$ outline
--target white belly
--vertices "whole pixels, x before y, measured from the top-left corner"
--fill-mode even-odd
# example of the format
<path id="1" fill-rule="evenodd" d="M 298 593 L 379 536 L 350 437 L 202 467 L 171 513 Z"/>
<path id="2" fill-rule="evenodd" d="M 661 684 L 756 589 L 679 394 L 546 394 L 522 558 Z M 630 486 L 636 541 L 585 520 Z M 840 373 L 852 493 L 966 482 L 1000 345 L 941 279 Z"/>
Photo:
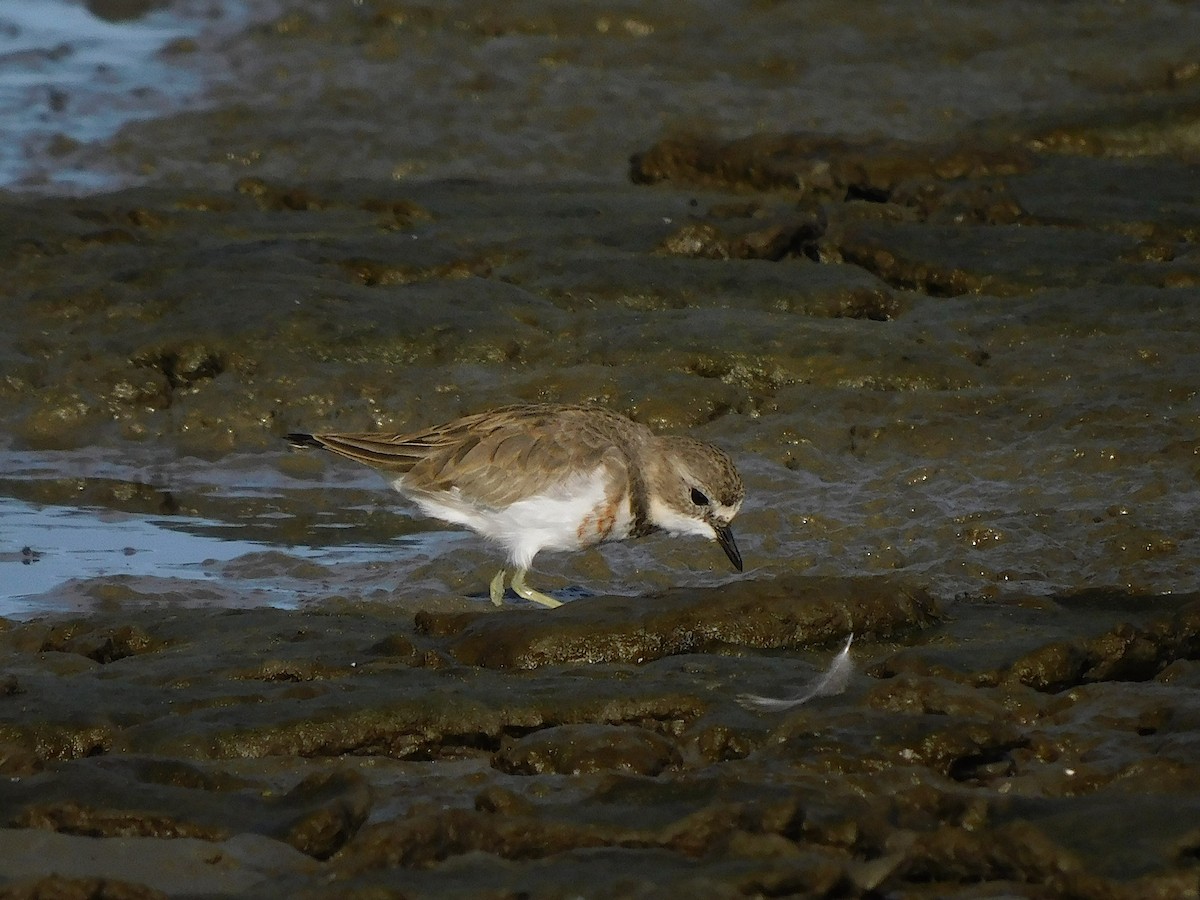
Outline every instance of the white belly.
<path id="1" fill-rule="evenodd" d="M 436 494 L 411 493 L 399 478 L 392 484 L 412 500 L 429 516 L 469 528 L 504 547 L 511 565 L 518 568 L 527 568 L 540 550 L 576 550 L 607 540 L 618 540 L 628 536 L 632 521 L 628 501 L 623 497 L 614 514 L 599 512 L 609 508 L 607 496 L 609 478 L 606 469 L 599 468 L 592 473 L 575 477 L 549 491 L 522 499 L 505 508 L 492 508 L 475 504 L 458 489 Z"/>

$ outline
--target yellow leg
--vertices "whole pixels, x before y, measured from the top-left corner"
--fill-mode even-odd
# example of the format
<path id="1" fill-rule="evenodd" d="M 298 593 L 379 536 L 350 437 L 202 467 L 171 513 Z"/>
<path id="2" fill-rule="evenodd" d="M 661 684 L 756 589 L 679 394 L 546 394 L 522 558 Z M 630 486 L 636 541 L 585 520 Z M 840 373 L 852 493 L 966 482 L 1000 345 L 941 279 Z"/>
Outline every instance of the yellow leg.
<path id="1" fill-rule="evenodd" d="M 504 580 L 505 582 L 506 571 L 502 568 L 493 578 L 490 583 L 490 598 L 492 603 L 496 606 L 502 606 L 505 589 Z"/>
<path id="2" fill-rule="evenodd" d="M 511 583 L 514 590 L 518 595 L 527 600 L 538 603 L 549 608 L 554 608 L 562 605 L 561 602 L 548 595 L 531 588 L 525 581 L 526 569 L 518 569 L 515 573 Z"/>

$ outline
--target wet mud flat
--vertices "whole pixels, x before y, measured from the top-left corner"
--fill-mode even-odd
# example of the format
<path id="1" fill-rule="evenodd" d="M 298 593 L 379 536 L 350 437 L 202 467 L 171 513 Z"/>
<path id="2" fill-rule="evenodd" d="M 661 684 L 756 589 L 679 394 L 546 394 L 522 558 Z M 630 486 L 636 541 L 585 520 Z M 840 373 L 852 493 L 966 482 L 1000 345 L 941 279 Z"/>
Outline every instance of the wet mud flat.
<path id="1" fill-rule="evenodd" d="M 148 601 L 83 617 L 4 625 L 0 721 L 0 841 L 9 897 L 412 896 L 876 896 L 1187 897 L 1195 893 L 1200 842 L 1196 741 L 1200 595 L 1140 596 L 1107 592 L 940 607 L 927 592 L 895 578 L 819 579 L 797 576 L 639 598 L 593 598 L 548 614 L 539 610 L 414 612 L 411 606 L 332 605 L 308 610 L 181 610 Z M 736 701 L 743 691 L 782 695 L 818 672 L 849 629 L 857 631 L 856 671 L 845 693 L 782 713 L 749 712 Z"/>
<path id="2" fill-rule="evenodd" d="M 194 456 L 216 465 L 254 453 L 292 480 L 292 490 L 249 504 L 215 494 L 177 494 L 174 508 L 234 523 L 255 510 L 286 512 L 281 530 L 310 528 L 322 480 L 341 476 L 322 459 L 278 452 L 278 434 L 305 422 L 388 428 L 518 398 L 602 401 L 660 427 L 690 427 L 741 450 L 754 496 L 737 525 L 751 569 L 742 580 L 713 572 L 704 547 L 657 539 L 619 554 L 539 561 L 548 588 L 589 581 L 590 593 L 558 610 L 493 609 L 468 595 L 492 561 L 483 551 L 414 564 L 398 554 L 385 591 L 357 589 L 327 569 L 328 596 L 299 610 L 187 608 L 188 584 L 94 577 L 69 589 L 88 611 L 4 622 L 0 712 L 3 896 L 587 896 L 1193 897 L 1200 883 L 1199 600 L 1195 592 L 1197 208 L 1193 169 L 1173 160 L 1045 153 L 994 145 L 833 147 L 759 137 L 772 159 L 832 172 L 825 188 L 803 191 L 712 180 L 710 159 L 744 156 L 750 144 L 689 146 L 681 166 L 678 144 L 650 148 L 633 163 L 640 186 L 530 191 L 476 184 L 290 186 L 249 179 L 222 191 L 139 189 L 96 198 L 8 202 L 4 243 L 17 328 L 6 335 L 5 417 L 26 452 L 110 444 L 135 461 Z M 12 497 L 162 512 L 162 491 L 136 474 L 103 481 L 66 477 L 3 483 Z M 853 631 L 856 672 L 846 692 L 779 714 L 744 709 L 738 695 L 798 693 Z M 339 511 L 366 533 L 391 532 L 402 520 L 353 505 Z M 849 190 L 821 154 L 867 174 Z M 237 581 L 229 575 L 219 604 L 237 607 Z M 1097 210 L 1092 188 L 1103 172 L 1108 206 Z M 608 580 L 638 595 L 603 596 Z M 939 175 L 947 153 L 967 161 Z"/>
<path id="3" fill-rule="evenodd" d="M 299 543 L 320 521 L 358 522 L 365 538 L 382 540 L 415 527 L 372 483 L 338 509 L 321 490 L 361 476 L 319 455 L 286 454 L 280 435 L 292 430 L 408 430 L 512 402 L 590 402 L 611 407 L 659 429 L 690 430 L 735 452 L 753 497 L 738 521 L 739 538 L 762 573 L 865 574 L 901 571 L 925 578 L 941 598 L 1014 589 L 1035 593 L 1117 584 L 1147 594 L 1196 587 L 1200 338 L 1195 309 L 1200 290 L 1198 170 L 1179 155 L 1126 155 L 1133 134 L 1157 149 L 1161 109 L 1111 138 L 1112 122 L 1073 122 L 1021 132 L 982 129 L 951 142 L 842 141 L 775 134 L 731 142 L 666 140 L 634 156 L 631 184 L 506 185 L 481 182 L 277 184 L 251 177 L 214 189 L 142 188 L 82 199 L 10 197 L 0 238 L 11 324 L 0 338 L 0 406 L 12 446 L 27 453 L 118 449 L 134 474 L 91 480 L 84 465 L 56 478 L 3 478 L 4 492 L 23 501 L 209 516 L 235 524 L 261 512 L 278 516 L 280 532 Z M 711 560 L 686 542 L 650 541 L 618 554 L 543 561 L 552 588 L 590 580 L 655 588 L 712 581 Z M 250 455 L 289 481 L 276 499 L 251 505 L 221 493 L 168 490 L 178 459 L 222 471 Z M 398 553 L 391 586 L 436 575 L 454 592 L 479 581 L 482 556 L 446 565 Z"/>
<path id="4" fill-rule="evenodd" d="M 298 543 L 335 522 L 376 544 L 423 529 L 372 484 L 323 458 L 284 453 L 279 436 L 296 429 L 400 429 L 517 401 L 600 402 L 658 428 L 689 429 L 735 453 L 751 496 L 735 524 L 748 573 L 733 578 L 711 546 L 659 538 L 609 551 L 537 560 L 538 588 L 579 591 L 559 610 L 492 609 L 480 594 L 497 561 L 479 545 L 431 556 L 399 549 L 387 564 L 323 566 L 276 549 L 215 566 L 212 580 L 91 575 L 50 591 L 0 630 L 0 897 L 786 896 L 1180 898 L 1200 893 L 1200 544 L 1195 511 L 1200 505 L 1200 196 L 1197 73 L 1182 62 L 1113 90 L 1105 109 L 1019 121 L 998 117 L 941 137 L 856 138 L 794 132 L 669 138 L 628 147 L 629 182 L 388 177 L 396 160 L 371 152 L 370 113 L 337 134 L 373 160 L 357 180 L 337 175 L 341 142 L 289 167 L 285 127 L 257 167 L 264 120 L 239 107 L 141 126 L 109 150 L 178 176 L 202 161 L 204 177 L 80 198 L 0 196 L 0 258 L 7 323 L 0 333 L 0 410 L 6 444 L 42 474 L 4 473 L 0 490 L 19 501 L 202 519 Z M 360 42 L 293 15 L 266 35 L 300 54 L 307 41 L 402 59 L 408 13 L 376 4 L 355 12 Z M 856 670 L 845 692 L 778 714 L 745 709 L 739 694 L 795 695 L 823 670 L 851 631 Z M 320 585 L 297 609 L 264 608 L 244 585 L 248 576 Z M 180 463 L 225 473 L 224 490 L 181 483 Z M 490 19 L 445 33 L 524 35 Z M 123 461 L 98 472 L 78 463 L 101 448 Z M 236 479 L 254 465 L 267 489 L 239 494 Z M 36 535 L 21 535 L 2 552 L 38 554 Z"/>

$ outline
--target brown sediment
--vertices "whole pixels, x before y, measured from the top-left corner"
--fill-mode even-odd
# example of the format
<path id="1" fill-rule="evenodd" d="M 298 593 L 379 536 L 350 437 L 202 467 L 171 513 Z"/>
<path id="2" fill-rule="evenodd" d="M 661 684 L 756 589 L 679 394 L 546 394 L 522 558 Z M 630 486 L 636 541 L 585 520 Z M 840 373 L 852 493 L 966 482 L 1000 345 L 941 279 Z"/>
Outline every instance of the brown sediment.
<path id="1" fill-rule="evenodd" d="M 397 608 L 388 641 L 379 642 L 380 618 L 349 611 L 114 611 L 93 616 L 97 631 L 142 631 L 161 649 L 84 667 L 52 666 L 44 650 L 45 624 L 15 624 L 1 636 L 13 676 L 0 708 L 6 779 L 0 786 L 0 846 L 31 829 L 117 840 L 146 839 L 145 850 L 167 862 L 198 838 L 216 847 L 245 831 L 289 845 L 320 864 L 326 895 L 406 883 L 458 891 L 496 877 L 550 889 L 574 877 L 591 853 L 621 864 L 631 885 L 658 876 L 679 887 L 697 872 L 732 889 L 773 883 L 794 890 L 913 892 L 925 888 L 1085 891 L 1119 897 L 1171 892 L 1196 877 L 1192 786 L 1197 777 L 1182 686 L 1194 678 L 1196 598 L 1107 593 L 1043 604 L 962 602 L 941 622 L 902 602 L 888 625 L 861 620 L 853 653 L 858 669 L 847 692 L 782 715 L 749 713 L 735 699 L 746 690 L 777 695 L 822 667 L 845 628 L 844 617 L 912 593 L 902 582 L 796 579 L 771 600 L 790 611 L 812 606 L 812 624 L 799 636 L 766 637 L 781 620 L 759 620 L 762 629 L 726 626 L 713 611 L 748 603 L 701 591 L 648 601 L 637 628 L 667 655 L 636 664 L 624 660 L 549 663 L 535 670 L 482 668 L 457 659 L 456 643 L 479 621 L 531 630 L 532 617 L 505 611 L 421 628 Z M 603 597 L 538 614 L 543 646 L 557 633 L 571 646 L 578 621 L 625 628 L 629 617 Z M 280 895 L 312 881 L 300 858 L 277 873 Z M 1138 821 L 1138 835 L 1122 853 L 1112 853 L 1113 828 Z M 684 619 L 712 626 L 699 642 L 678 640 Z M 308 675 L 246 679 L 246 658 L 262 658 L 260 670 Z M 761 647 L 787 644 L 790 652 L 763 655 Z M 1051 673 L 1045 660 L 1075 660 Z M 1007 643 L 993 636 L 997 622 L 1010 634 Z M 1160 816 L 1166 797 L 1178 816 Z M 1074 654 L 1059 651 L 1078 633 Z"/>
<path id="2" fill-rule="evenodd" d="M 1031 80 L 977 79 L 992 106 L 966 109 L 924 76 L 941 66 L 956 80 L 1032 32 L 910 16 L 893 5 L 857 25 L 841 10 L 757 4 L 741 26 L 771 38 L 773 17 L 798 16 L 830 39 L 829 56 L 800 58 L 763 39 L 741 55 L 678 12 L 403 7 L 371 3 L 290 12 L 233 50 L 254 97 L 133 127 L 106 149 L 58 143 L 64 160 L 95 157 L 158 182 L 79 199 L 6 194 L 0 203 L 5 328 L 0 331 L 0 412 L 14 470 L 0 473 L 4 498 L 164 519 L 184 534 L 213 526 L 275 545 L 202 566 L 204 580 L 91 572 L 31 601 L 31 620 L 0 623 L 0 897 L 141 897 L 236 894 L 270 897 L 680 896 L 873 896 L 1190 897 L 1200 880 L 1196 503 L 1200 485 L 1196 401 L 1200 217 L 1191 32 L 1116 4 L 1080 28 L 1134 36 L 1110 64 L 1042 39 L 1074 11 L 1036 30 Z M 538 557 L 538 585 L 569 600 L 557 611 L 490 607 L 480 593 L 496 557 L 470 540 L 439 551 L 379 482 L 353 482 L 330 461 L 285 452 L 278 437 L 292 429 L 405 430 L 508 402 L 602 402 L 659 429 L 692 429 L 735 454 L 751 490 L 737 525 L 748 574 L 730 579 L 711 543 L 654 537 L 601 552 Z M 655 89 L 694 85 L 715 116 L 732 107 L 721 80 L 751 80 L 774 134 L 722 124 L 636 133 L 578 82 L 651 71 Z M 747 711 L 738 695 L 797 696 L 819 675 L 852 630 L 855 671 L 845 691 L 775 715 Z M 822 113 L 787 92 L 858 52 L 898 78 L 839 74 Z M 530 142 L 521 123 L 551 109 L 563 145 L 596 145 L 585 166 Z M 1003 104 L 1066 72 L 1075 100 L 1039 115 Z M 386 556 L 303 559 L 283 546 L 325 543 L 387 545 Z M 0 550 L 5 566 L 47 565 L 35 532 Z M 414 69 L 432 36 L 466 74 Z M 500 58 L 505 47 L 534 45 L 532 74 Z M 492 177 L 505 153 L 535 177 Z M 850 103 L 874 84 L 891 98 L 873 107 Z M 671 51 L 665 78 L 648 48 Z"/>
<path id="3" fill-rule="evenodd" d="M 1137 589 L 1039 596 L 1024 589 L 1054 581 L 1186 582 L 1197 552 L 1172 499 L 1196 483 L 1195 437 L 1184 409 L 1194 391 L 1194 208 L 1163 205 L 1194 178 L 1179 162 L 1021 154 L 1013 171 L 868 167 L 888 192 L 810 201 L 637 187 L 568 189 L 531 199 L 481 184 L 438 184 L 405 191 L 346 185 L 177 194 L 148 188 L 81 202 L 26 198 L 9 205 L 0 248 L 13 272 L 0 401 L 18 447 L 86 447 L 117 440 L 128 457 L 201 455 L 230 466 L 295 427 L 400 428 L 515 399 L 600 400 L 661 428 L 695 428 L 763 465 L 748 468 L 752 498 L 738 521 L 750 577 L 713 584 L 705 543 L 657 539 L 545 563 L 545 586 L 636 587 L 641 596 L 579 598 L 559 609 L 485 611 L 458 597 L 414 602 L 415 582 L 469 594 L 494 560 L 481 549 L 426 559 L 398 550 L 388 567 L 327 565 L 268 550 L 215 567 L 208 584 L 99 576 L 63 589 L 86 615 L 6 626 L 0 701 L 0 849 L 42 831 L 66 842 L 52 852 L 77 857 L 76 837 L 142 842 L 162 864 L 251 835 L 287 852 L 267 876 L 279 896 L 403 889 L 418 896 L 473 895 L 485 884 L 553 894 L 589 871 L 618 892 L 703 878 L 733 891 L 852 894 L 990 892 L 1180 897 L 1196 879 L 1194 731 L 1185 688 L 1196 679 L 1195 597 Z M 6 478 L 7 495 L 38 503 L 88 503 L 141 515 L 197 514 L 236 524 L 272 517 L 281 501 L 300 512 L 270 534 L 311 541 L 330 463 L 280 454 L 268 457 L 294 484 L 264 497 L 162 484 L 156 476 Z M 846 693 L 774 717 L 746 712 L 737 694 L 794 695 L 853 630 L 860 673 Z M 330 599 L 306 611 L 185 609 L 197 603 L 262 604 L 244 584 L 308 582 Z M 377 541 L 414 528 L 363 485 L 331 513 Z M 64 884 L 24 879 L 10 890 L 100 891 L 84 876 Z M 558 231 L 582 209 L 601 209 L 568 241 Z M 420 252 L 393 240 L 395 225 L 425 240 Z M 1100 200 L 1089 191 L 1098 177 L 1115 187 Z M 1132 842 L 1115 823 L 1136 822 Z"/>
<path id="4" fill-rule="evenodd" d="M 635 598 L 606 598 L 568 606 L 553 617 L 522 610 L 505 616 L 457 614 L 423 614 L 416 619 L 419 630 L 452 638 L 446 647 L 461 663 L 492 668 L 534 668 L 547 665 L 611 662 L 642 663 L 671 654 L 708 651 L 725 646 L 740 646 L 771 650 L 795 648 L 853 633 L 887 636 L 930 625 L 941 617 L 934 599 L 924 589 L 886 579 L 836 580 L 825 581 L 797 576 L 766 581 L 738 581 L 721 587 Z"/>

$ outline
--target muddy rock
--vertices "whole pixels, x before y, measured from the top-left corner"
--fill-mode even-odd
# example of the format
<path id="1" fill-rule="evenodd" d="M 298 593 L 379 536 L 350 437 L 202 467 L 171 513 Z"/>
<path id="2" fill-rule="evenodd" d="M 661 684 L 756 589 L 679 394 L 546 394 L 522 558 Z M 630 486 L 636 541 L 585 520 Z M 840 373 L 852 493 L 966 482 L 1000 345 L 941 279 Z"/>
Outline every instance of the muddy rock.
<path id="1" fill-rule="evenodd" d="M 608 599 L 563 608 L 551 617 L 532 612 L 500 617 L 418 616 L 417 628 L 434 634 L 454 633 L 448 647 L 460 662 L 496 668 L 533 668 L 548 664 L 614 662 L 642 663 L 666 655 L 740 646 L 774 649 L 826 643 L 853 632 L 889 635 L 934 624 L 940 616 L 934 599 L 921 589 L 883 579 L 835 582 L 797 578 L 757 584 L 741 581 L 717 589 L 635 601 Z"/>
<path id="2" fill-rule="evenodd" d="M 252 783 L 219 771 L 209 771 L 169 759 L 127 757 L 90 762 L 81 760 L 44 775 L 11 780 L 4 785 L 0 810 L 6 828 L 43 828 L 66 834 L 114 837 L 196 838 L 218 842 L 248 830 L 278 839 L 315 858 L 327 858 L 351 837 L 364 820 L 370 805 L 368 788 L 356 772 L 329 772 L 311 776 L 277 799 L 262 799 Z"/>
<path id="3" fill-rule="evenodd" d="M 60 876 L 51 876 L 0 888 L 0 896 L 7 900 L 77 900 L 164 900 L 170 895 L 140 884 L 113 879 L 81 878 L 72 878 Z"/>
<path id="4" fill-rule="evenodd" d="M 2 635 L 19 690 L 0 698 L 10 775 L 0 794 L 6 834 L 159 841 L 155 854 L 198 841 L 220 848 L 247 834 L 299 853 L 275 875 L 279 897 L 308 881 L 307 864 L 321 865 L 328 895 L 407 884 L 466 896 L 486 877 L 552 890 L 596 858 L 622 859 L 623 889 L 658 877 L 682 889 L 700 872 L 729 884 L 805 892 L 914 891 L 921 885 L 1052 885 L 1119 897 L 1178 883 L 1190 867 L 1186 822 L 1157 830 L 1120 861 L 1106 856 L 1110 836 L 1080 837 L 1076 808 L 1091 816 L 1133 793 L 1146 798 L 1173 796 L 1195 776 L 1193 727 L 1171 711 L 1171 683 L 1140 669 L 1106 669 L 1141 681 L 1090 680 L 1052 695 L 1002 674 L 1070 639 L 1096 656 L 1071 671 L 1100 673 L 1097 660 L 1117 660 L 1147 634 L 1173 649 L 1154 670 L 1186 679 L 1194 601 L 1111 592 L 1008 605 L 958 601 L 950 613 L 905 582 L 879 579 L 781 579 L 765 604 L 745 590 L 678 591 L 634 608 L 616 598 L 578 599 L 556 610 L 469 612 L 326 610 L 126 610 L 96 617 L 94 632 L 138 631 L 162 648 L 101 664 L 74 653 L 43 653 L 47 633 L 66 633 L 77 620 L 18 625 Z M 529 632 L 528 649 L 583 622 L 606 638 L 597 647 L 658 648 L 639 664 L 623 652 L 609 659 L 540 658 L 536 668 L 488 668 L 465 659 L 466 639 Z M 855 671 L 845 691 L 778 715 L 750 712 L 735 700 L 744 691 L 779 697 L 818 676 L 851 626 Z M 56 657 L 79 659 L 87 666 L 50 667 Z M 228 874 L 259 878 L 240 861 Z M 988 643 L 1002 621 L 1006 639 Z"/>
<path id="5" fill-rule="evenodd" d="M 631 158 L 631 177 L 636 183 L 678 182 L 763 191 L 777 190 L 842 199 L 848 197 L 884 198 L 901 182 L 921 176 L 934 176 L 947 180 L 1017 173 L 1030 167 L 1030 155 L 1018 149 L 1005 149 L 984 144 L 919 145 L 901 141 L 854 142 L 814 135 L 763 134 L 717 144 L 706 138 L 665 140 Z"/>
<path id="6" fill-rule="evenodd" d="M 1041 647 L 1013 663 L 1005 673 L 998 673 L 998 680 L 1016 680 L 1042 691 L 1055 692 L 1083 683 L 1112 680 L 1144 681 L 1152 678 L 1178 658 L 1193 658 L 1197 653 L 1197 625 L 1200 621 L 1200 605 L 1192 595 L 1179 598 L 1182 605 L 1175 614 L 1148 623 L 1143 629 L 1124 623 L 1107 633 L 1087 640 L 1054 642 Z"/>
<path id="7" fill-rule="evenodd" d="M 611 770 L 653 776 L 669 766 L 681 762 L 680 753 L 672 740 L 642 728 L 619 726 L 574 725 L 543 729 L 517 741 L 497 754 L 492 763 L 499 769 L 515 774 L 533 774 L 551 772 L 567 775 Z"/>

